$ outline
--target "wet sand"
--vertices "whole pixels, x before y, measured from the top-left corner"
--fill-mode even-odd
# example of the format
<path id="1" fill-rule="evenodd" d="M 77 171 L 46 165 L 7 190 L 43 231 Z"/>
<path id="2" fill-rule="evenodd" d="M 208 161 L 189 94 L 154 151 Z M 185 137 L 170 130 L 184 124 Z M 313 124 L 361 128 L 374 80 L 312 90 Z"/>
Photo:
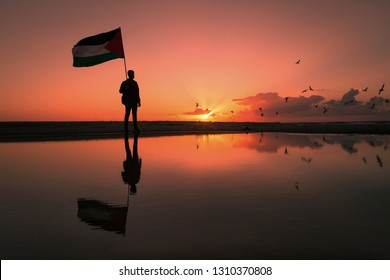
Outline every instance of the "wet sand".
<path id="1" fill-rule="evenodd" d="M 343 134 L 390 134 L 390 122 L 332 122 L 310 123 L 282 123 L 228 122 L 197 122 L 163 121 L 144 121 L 138 123 L 141 130 L 141 136 L 162 136 L 167 135 L 200 134 L 235 133 L 269 132 L 310 133 Z M 102 121 L 100 122 L 0 122 L 0 142 L 41 141 L 92 139 L 116 138 L 123 137 L 124 133 L 123 128 L 123 122 L 116 122 Z M 129 125 L 129 135 L 133 135 L 131 123 Z"/>

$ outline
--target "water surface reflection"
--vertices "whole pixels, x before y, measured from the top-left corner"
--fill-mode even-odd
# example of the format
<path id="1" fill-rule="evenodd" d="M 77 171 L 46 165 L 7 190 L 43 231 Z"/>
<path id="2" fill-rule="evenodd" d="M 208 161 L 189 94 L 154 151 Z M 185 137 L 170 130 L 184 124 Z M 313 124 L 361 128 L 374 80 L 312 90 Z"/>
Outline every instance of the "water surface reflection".
<path id="1" fill-rule="evenodd" d="M 388 259 L 390 255 L 390 218 L 389 161 L 389 136 L 354 135 L 318 135 L 275 133 L 199 135 L 104 140 L 36 143 L 0 143 L 1 156 L 0 220 L 3 226 L 0 236 L 0 253 L 3 259 Z"/>
<path id="2" fill-rule="evenodd" d="M 94 229 L 99 229 L 125 235 L 126 231 L 127 214 L 129 206 L 129 198 L 127 195 L 127 204 L 122 206 L 120 205 L 113 205 L 109 203 L 92 199 L 80 198 L 77 200 L 78 210 L 77 215 L 80 220 L 90 225 Z M 140 179 L 142 160 L 138 155 L 138 135 L 135 135 L 133 139 L 133 155 L 130 148 L 128 135 L 126 134 L 124 138 L 126 157 L 125 161 L 123 161 L 123 171 L 121 172 L 121 176 L 124 183 L 128 184 L 128 195 L 133 195 L 137 193 L 137 185 Z"/>

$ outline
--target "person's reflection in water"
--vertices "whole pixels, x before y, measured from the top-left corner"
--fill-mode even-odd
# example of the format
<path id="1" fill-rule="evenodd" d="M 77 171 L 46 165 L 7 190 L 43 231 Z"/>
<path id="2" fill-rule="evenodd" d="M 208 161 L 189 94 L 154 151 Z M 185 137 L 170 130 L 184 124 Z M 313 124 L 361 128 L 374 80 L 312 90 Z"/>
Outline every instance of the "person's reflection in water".
<path id="1" fill-rule="evenodd" d="M 137 188 L 136 184 L 138 183 L 140 179 L 142 160 L 138 155 L 138 135 L 134 135 L 133 148 L 133 155 L 131 152 L 129 144 L 128 135 L 129 134 L 125 133 L 124 142 L 125 140 L 126 159 L 123 163 L 123 170 L 121 173 L 123 181 L 129 185 L 130 194 L 137 194 Z"/>

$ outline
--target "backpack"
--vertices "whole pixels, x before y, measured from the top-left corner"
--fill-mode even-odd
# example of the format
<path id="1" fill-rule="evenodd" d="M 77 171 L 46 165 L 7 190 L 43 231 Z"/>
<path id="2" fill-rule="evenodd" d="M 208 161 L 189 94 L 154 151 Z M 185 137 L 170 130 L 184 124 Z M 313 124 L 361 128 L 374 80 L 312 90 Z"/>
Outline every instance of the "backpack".
<path id="1" fill-rule="evenodd" d="M 121 103 L 124 105 L 128 104 L 127 103 L 127 94 L 122 94 L 121 99 Z"/>
<path id="2" fill-rule="evenodd" d="M 128 104 L 127 103 L 127 98 L 129 86 L 129 84 L 128 80 L 124 80 L 126 81 L 122 82 L 119 92 L 122 93 L 121 99 L 121 103 L 124 105 Z"/>

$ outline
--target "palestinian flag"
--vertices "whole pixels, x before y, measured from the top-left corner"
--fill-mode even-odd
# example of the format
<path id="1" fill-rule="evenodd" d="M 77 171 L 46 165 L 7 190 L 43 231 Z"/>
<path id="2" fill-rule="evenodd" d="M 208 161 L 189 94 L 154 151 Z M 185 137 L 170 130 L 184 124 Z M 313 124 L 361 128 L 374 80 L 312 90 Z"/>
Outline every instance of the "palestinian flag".
<path id="1" fill-rule="evenodd" d="M 85 38 L 81 40 L 74 46 L 72 50 L 73 56 L 73 67 L 84 67 L 93 66 L 113 59 L 120 58 L 124 58 L 124 53 L 121 33 L 121 29 L 117 27 L 117 29 L 107 32 Z"/>

